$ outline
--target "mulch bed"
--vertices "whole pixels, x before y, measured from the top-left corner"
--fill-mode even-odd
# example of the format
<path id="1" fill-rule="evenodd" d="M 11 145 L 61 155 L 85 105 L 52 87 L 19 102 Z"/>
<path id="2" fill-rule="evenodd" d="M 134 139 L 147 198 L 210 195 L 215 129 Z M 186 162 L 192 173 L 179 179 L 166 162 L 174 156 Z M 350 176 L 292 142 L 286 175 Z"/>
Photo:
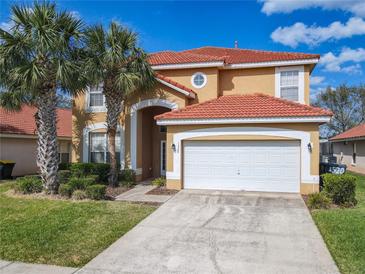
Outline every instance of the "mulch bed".
<path id="1" fill-rule="evenodd" d="M 178 190 L 165 189 L 167 188 L 165 187 L 157 187 L 146 193 L 148 195 L 174 195 L 180 191 Z"/>
<path id="2" fill-rule="evenodd" d="M 106 197 L 107 195 L 108 199 L 113 200 L 119 195 L 131 189 L 131 188 L 121 186 L 117 187 L 112 187 L 108 186 L 106 190 Z"/>

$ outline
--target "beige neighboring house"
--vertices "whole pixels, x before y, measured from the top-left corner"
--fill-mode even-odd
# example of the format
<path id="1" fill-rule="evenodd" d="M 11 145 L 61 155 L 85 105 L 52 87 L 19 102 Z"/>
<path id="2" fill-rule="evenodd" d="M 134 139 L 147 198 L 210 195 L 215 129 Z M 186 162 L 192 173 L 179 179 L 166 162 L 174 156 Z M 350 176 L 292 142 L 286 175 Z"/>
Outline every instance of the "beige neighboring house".
<path id="1" fill-rule="evenodd" d="M 332 152 L 337 159 L 337 163 L 346 164 L 348 170 L 365 174 L 365 124 L 361 124 L 342 133 L 330 139 Z"/>
<path id="2" fill-rule="evenodd" d="M 27 106 L 23 106 L 21 112 L 9 112 L 1 108 L 0 109 L 0 160 L 10 160 L 16 162 L 12 175 L 15 176 L 19 176 L 38 173 L 38 168 L 36 164 L 36 156 L 37 142 L 36 127 L 34 117 L 36 110 L 34 107 Z M 59 143 L 59 148 L 60 162 L 69 162 L 71 149 L 72 114 L 70 109 L 57 109 L 58 122 L 57 123 L 57 132 Z"/>
<path id="3" fill-rule="evenodd" d="M 122 168 L 131 168 L 136 172 L 138 181 L 166 175 L 168 189 L 210 189 L 310 193 L 319 191 L 319 125 L 328 122 L 332 114 L 328 111 L 310 106 L 309 96 L 310 76 L 321 56 L 314 54 L 276 52 L 231 48 L 203 47 L 184 51 L 166 51 L 154 53 L 149 56 L 149 61 L 155 71 L 158 84 L 150 93 L 132 98 L 126 107 L 126 115 L 120 118 L 117 142 L 118 158 Z M 72 161 L 91 162 L 108 162 L 106 127 L 105 123 L 106 113 L 105 101 L 101 89 L 91 87 L 83 94 L 74 99 L 73 116 L 73 144 Z"/>

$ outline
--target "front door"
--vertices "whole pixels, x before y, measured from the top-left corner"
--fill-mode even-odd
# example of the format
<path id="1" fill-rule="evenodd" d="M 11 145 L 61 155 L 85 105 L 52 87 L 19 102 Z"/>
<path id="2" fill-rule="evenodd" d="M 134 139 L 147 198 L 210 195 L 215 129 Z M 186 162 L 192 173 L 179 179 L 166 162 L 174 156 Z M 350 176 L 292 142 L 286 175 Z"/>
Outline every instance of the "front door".
<path id="1" fill-rule="evenodd" d="M 161 140 L 160 153 L 160 172 L 161 176 L 166 176 L 166 142 L 164 139 L 162 142 Z"/>

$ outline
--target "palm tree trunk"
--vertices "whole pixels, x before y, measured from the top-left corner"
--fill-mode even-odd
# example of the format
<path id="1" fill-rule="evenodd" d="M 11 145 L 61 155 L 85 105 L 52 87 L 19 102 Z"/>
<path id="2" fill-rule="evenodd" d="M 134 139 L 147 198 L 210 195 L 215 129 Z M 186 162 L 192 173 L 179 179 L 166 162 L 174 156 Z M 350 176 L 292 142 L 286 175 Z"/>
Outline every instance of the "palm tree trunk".
<path id="1" fill-rule="evenodd" d="M 114 187 L 118 186 L 118 174 L 116 154 L 115 139 L 117 128 L 121 113 L 122 109 L 122 102 L 123 100 L 118 91 L 104 87 L 104 92 L 106 100 L 107 112 L 107 117 L 106 119 L 107 123 L 108 145 L 108 150 L 110 157 L 110 171 L 108 180 L 110 187 Z"/>
<path id="2" fill-rule="evenodd" d="M 57 129 L 56 125 L 57 123 L 57 116 L 56 109 L 57 105 L 56 92 L 54 89 L 45 88 L 37 98 L 37 102 L 38 110 L 37 115 L 38 119 L 37 132 L 38 136 L 37 159 L 37 166 L 39 167 L 44 187 L 46 191 L 53 194 L 57 192 L 58 188 L 57 174 L 58 168 L 58 152 Z"/>

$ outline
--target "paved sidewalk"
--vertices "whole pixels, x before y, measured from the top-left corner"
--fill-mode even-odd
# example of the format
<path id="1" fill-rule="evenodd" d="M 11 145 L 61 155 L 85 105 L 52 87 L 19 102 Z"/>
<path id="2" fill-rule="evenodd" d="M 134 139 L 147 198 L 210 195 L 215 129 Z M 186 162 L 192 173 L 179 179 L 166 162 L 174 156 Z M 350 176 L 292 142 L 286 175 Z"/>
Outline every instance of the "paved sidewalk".
<path id="1" fill-rule="evenodd" d="M 172 196 L 173 195 L 147 195 L 146 193 L 150 191 L 155 188 L 155 186 L 148 184 L 147 184 L 142 183 L 137 185 L 132 189 L 123 193 L 118 196 L 117 196 L 115 200 L 120 201 L 141 202 L 162 203 L 164 203 L 169 200 Z"/>
<path id="2" fill-rule="evenodd" d="M 78 269 L 76 268 L 56 266 L 52 265 L 36 264 L 17 262 L 13 262 L 0 260 L 0 274 L 70 274 L 75 273 Z"/>

